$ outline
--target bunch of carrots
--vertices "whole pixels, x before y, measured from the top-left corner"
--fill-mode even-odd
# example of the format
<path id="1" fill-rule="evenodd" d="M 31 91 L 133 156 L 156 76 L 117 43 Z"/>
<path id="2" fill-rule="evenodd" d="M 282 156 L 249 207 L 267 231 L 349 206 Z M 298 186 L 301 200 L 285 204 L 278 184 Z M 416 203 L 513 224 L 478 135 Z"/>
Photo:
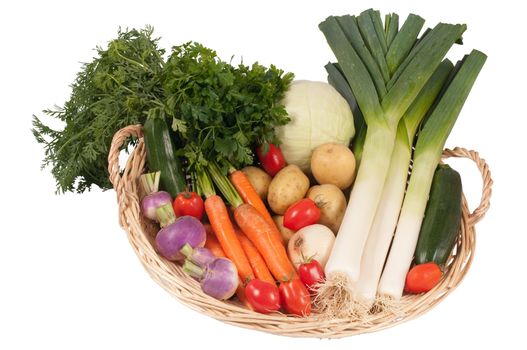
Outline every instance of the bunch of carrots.
<path id="1" fill-rule="evenodd" d="M 232 261 L 237 268 L 241 283 L 236 294 L 244 304 L 254 310 L 265 313 L 277 311 L 282 307 L 288 313 L 303 316 L 309 315 L 311 311 L 311 298 L 308 290 L 300 281 L 296 271 L 287 254 L 282 237 L 264 203 L 244 173 L 231 168 L 228 179 L 215 163 L 205 171 L 200 171 L 196 182 L 198 193 L 205 198 L 204 205 L 210 224 L 207 228 L 207 236 L 205 247 L 209 249 L 218 257 L 226 257 Z M 223 199 L 215 192 L 213 182 L 220 191 L 232 209 L 232 215 Z"/>

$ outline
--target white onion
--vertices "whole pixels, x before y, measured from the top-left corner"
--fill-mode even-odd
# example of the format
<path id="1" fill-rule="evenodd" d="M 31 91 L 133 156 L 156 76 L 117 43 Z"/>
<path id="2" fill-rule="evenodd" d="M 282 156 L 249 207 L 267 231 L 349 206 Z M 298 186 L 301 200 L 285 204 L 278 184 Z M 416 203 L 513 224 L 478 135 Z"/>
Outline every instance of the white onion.
<path id="1" fill-rule="evenodd" d="M 312 258 L 318 261 L 324 269 L 335 240 L 335 237 L 332 231 L 326 226 L 319 224 L 313 224 L 305 227 L 296 232 L 289 241 L 288 246 L 288 252 L 290 260 L 293 262 L 296 268 L 308 258 Z"/>

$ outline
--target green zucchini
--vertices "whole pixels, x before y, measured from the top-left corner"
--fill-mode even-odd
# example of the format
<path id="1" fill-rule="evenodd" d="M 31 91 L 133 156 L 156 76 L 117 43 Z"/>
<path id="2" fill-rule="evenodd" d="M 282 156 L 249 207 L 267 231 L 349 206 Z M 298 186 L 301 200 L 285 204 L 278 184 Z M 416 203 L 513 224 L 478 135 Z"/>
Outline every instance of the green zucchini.
<path id="1" fill-rule="evenodd" d="M 173 134 L 165 120 L 160 118 L 148 118 L 143 127 L 144 133 L 144 138 L 148 167 L 150 172 L 160 171 L 160 189 L 168 192 L 174 198 L 181 192 L 186 190 L 186 182 L 181 161 L 176 155 L 176 149 L 173 138 Z"/>
<path id="2" fill-rule="evenodd" d="M 440 266 L 444 266 L 453 248 L 459 233 L 462 210 L 462 187 L 460 174 L 447 165 L 440 164 L 437 168 L 434 175 L 429 197 L 415 252 L 415 264 L 421 264 L 429 262 L 434 262 Z"/>

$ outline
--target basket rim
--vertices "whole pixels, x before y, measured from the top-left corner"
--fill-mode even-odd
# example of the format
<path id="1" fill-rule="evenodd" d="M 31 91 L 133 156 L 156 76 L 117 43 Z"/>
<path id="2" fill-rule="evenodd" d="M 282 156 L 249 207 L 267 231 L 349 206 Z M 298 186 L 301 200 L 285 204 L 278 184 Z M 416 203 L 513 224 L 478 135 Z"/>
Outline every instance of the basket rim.
<path id="1" fill-rule="evenodd" d="M 316 314 L 306 317 L 300 317 L 278 313 L 264 315 L 250 310 L 231 301 L 227 302 L 219 301 L 204 294 L 196 281 L 184 273 L 180 266 L 161 257 L 153 249 L 151 231 L 155 232 L 155 226 L 142 218 L 139 207 L 140 196 L 137 178 L 145 169 L 145 151 L 141 125 L 132 125 L 119 130 L 114 136 L 108 157 L 110 178 L 116 192 L 119 209 L 119 223 L 125 230 L 130 243 L 146 271 L 160 286 L 189 308 L 229 324 L 245 328 L 294 337 L 337 338 L 376 331 L 388 328 L 415 318 L 427 312 L 439 303 L 461 283 L 469 269 L 473 260 L 476 240 L 474 225 L 481 220 L 490 207 L 492 181 L 489 168 L 484 159 L 480 158 L 478 152 L 458 147 L 443 151 L 443 159 L 451 157 L 467 158 L 474 161 L 481 173 L 483 181 L 481 204 L 471 213 L 463 193 L 462 218 L 455 254 L 449 259 L 443 280 L 433 289 L 425 294 L 403 296 L 397 312 L 380 312 L 362 319 L 344 318 L 328 320 Z M 137 137 L 139 141 L 130 155 L 122 172 L 119 167 L 120 146 L 131 136 Z"/>

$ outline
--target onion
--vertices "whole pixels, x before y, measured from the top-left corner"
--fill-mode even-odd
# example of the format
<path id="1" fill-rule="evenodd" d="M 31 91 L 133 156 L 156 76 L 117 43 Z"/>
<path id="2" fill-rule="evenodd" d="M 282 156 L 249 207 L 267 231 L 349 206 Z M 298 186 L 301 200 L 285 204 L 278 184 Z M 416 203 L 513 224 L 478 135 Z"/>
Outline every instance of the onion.
<path id="1" fill-rule="evenodd" d="M 290 260 L 292 261 L 297 269 L 307 258 L 311 258 L 315 259 L 320 263 L 322 267 L 325 267 L 335 240 L 335 237 L 332 231 L 326 226 L 319 224 L 314 224 L 305 227 L 296 232 L 289 241 L 288 246 L 288 252 Z"/>

